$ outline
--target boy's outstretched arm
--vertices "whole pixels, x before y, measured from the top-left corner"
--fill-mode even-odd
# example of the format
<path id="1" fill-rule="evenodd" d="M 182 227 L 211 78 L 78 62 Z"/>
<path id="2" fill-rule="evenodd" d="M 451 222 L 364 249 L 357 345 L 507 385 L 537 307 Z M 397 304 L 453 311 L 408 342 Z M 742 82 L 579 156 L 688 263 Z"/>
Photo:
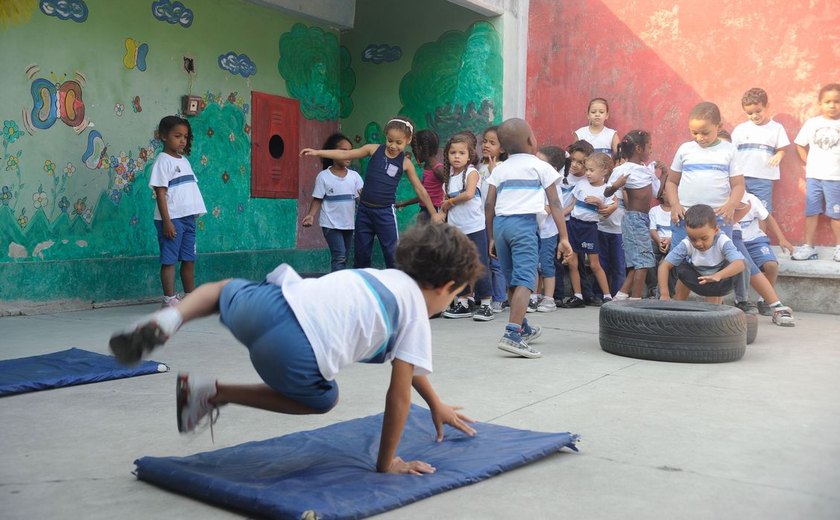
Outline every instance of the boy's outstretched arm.
<path id="1" fill-rule="evenodd" d="M 423 461 L 404 461 L 395 455 L 410 409 L 412 381 L 414 369 L 413 365 L 396 358 L 392 363 L 392 369 L 390 385 L 386 395 L 386 405 L 384 413 L 378 458 L 376 468 L 378 472 L 387 473 L 396 473 L 420 475 L 424 473 L 433 473 L 436 469 Z"/>
<path id="2" fill-rule="evenodd" d="M 668 260 L 662 260 L 658 269 L 658 281 L 660 297 L 660 300 L 670 300 L 671 298 L 669 287 L 669 273 L 673 266 Z"/>
<path id="3" fill-rule="evenodd" d="M 766 220 L 767 226 L 770 230 L 775 236 L 779 242 L 779 245 L 782 251 L 786 251 L 790 254 L 794 253 L 793 252 L 793 246 L 789 240 L 787 239 L 776 220 L 772 215 L 768 215 Z"/>
<path id="4" fill-rule="evenodd" d="M 472 423 L 474 420 L 456 411 L 461 407 L 451 406 L 446 404 L 441 401 L 434 390 L 427 376 L 414 376 L 412 384 L 414 388 L 429 406 L 434 424 L 436 429 L 438 442 L 443 441 L 444 433 L 443 425 L 447 424 L 463 432 L 469 436 L 474 436 L 476 431 L 466 423 Z"/>

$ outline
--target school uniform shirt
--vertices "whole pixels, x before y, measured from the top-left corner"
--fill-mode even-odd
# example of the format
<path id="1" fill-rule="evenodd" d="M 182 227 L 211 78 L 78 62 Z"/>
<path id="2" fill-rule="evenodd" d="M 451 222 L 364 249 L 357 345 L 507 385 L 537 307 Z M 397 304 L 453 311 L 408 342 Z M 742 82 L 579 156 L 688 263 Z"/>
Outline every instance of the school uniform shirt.
<path id="1" fill-rule="evenodd" d="M 460 202 L 456 205 L 451 207 L 447 216 L 447 222 L 456 227 L 465 234 L 469 234 L 484 230 L 486 225 L 480 190 L 477 185 L 473 198 L 465 202 Z M 450 175 L 447 194 L 449 198 L 453 198 L 459 195 L 466 190 L 466 185 L 465 177 L 472 175 L 478 175 L 478 171 L 470 164 L 465 172 L 455 175 Z"/>
<path id="2" fill-rule="evenodd" d="M 549 164 L 539 159 L 535 155 L 526 153 L 512 154 L 508 159 L 495 168 L 487 181 L 489 185 L 495 186 L 497 193 L 496 197 L 495 214 L 501 216 L 532 214 L 537 215 L 538 219 L 545 218 L 545 195 L 544 190 L 555 183 L 560 177 L 557 171 Z"/>
<path id="3" fill-rule="evenodd" d="M 751 205 L 749 212 L 737 223 L 741 230 L 743 242 L 749 242 L 761 237 L 765 237 L 766 235 L 759 226 L 759 222 L 765 220 L 769 217 L 769 213 L 759 199 L 754 195 L 750 193 L 746 193 L 741 202 L 749 202 Z"/>
<path id="4" fill-rule="evenodd" d="M 720 271 L 727 263 L 731 263 L 737 260 L 745 260 L 729 237 L 719 231 L 715 236 L 712 246 L 707 251 L 699 251 L 693 246 L 688 238 L 684 239 L 668 253 L 665 259 L 674 266 L 687 262 L 694 266 L 701 275 L 709 275 Z"/>
<path id="5" fill-rule="evenodd" d="M 352 269 L 334 272 L 319 278 L 302 279 L 289 265 L 283 264 L 269 274 L 266 281 L 279 286 L 311 344 L 320 372 L 326 380 L 333 380 L 342 367 L 358 362 L 383 364 L 398 359 L 414 365 L 414 375 L 426 375 L 432 372 L 431 333 L 426 304 L 420 288 L 410 276 L 399 270 Z"/>
<path id="6" fill-rule="evenodd" d="M 605 127 L 597 134 L 592 134 L 588 125 L 575 130 L 575 134 L 579 140 L 584 140 L 590 143 L 593 147 L 595 152 L 605 153 L 611 156 L 613 152 L 612 147 L 613 136 L 616 134 L 616 130 Z"/>
<path id="7" fill-rule="evenodd" d="M 745 177 L 757 178 L 777 181 L 780 177 L 780 166 L 768 166 L 767 161 L 780 149 L 788 146 L 790 142 L 783 126 L 772 120 L 762 125 L 757 125 L 751 121 L 744 122 L 735 127 L 732 133 L 732 144 L 736 146 L 735 165 L 736 170 L 742 172 Z"/>
<path id="8" fill-rule="evenodd" d="M 158 187 L 166 187 L 166 202 L 170 220 L 194 215 L 199 216 L 206 213 L 206 208 L 201 194 L 197 184 L 197 178 L 188 160 L 184 157 L 175 158 L 166 153 L 160 153 L 155 160 L 150 177 L 149 186 L 153 188 Z M 162 220 L 158 206 L 155 203 L 154 214 L 154 220 Z"/>
<path id="9" fill-rule="evenodd" d="M 559 234 L 559 231 L 552 215 L 547 215 L 547 217 L 539 228 L 539 235 L 541 239 L 550 238 Z M 562 201 L 562 180 L 560 178 L 554 185 L 558 194 L 558 198 Z M 545 205 L 548 206 L 548 198 L 546 195 L 545 200 Z"/>
<path id="10" fill-rule="evenodd" d="M 313 198 L 323 200 L 319 217 L 319 223 L 322 228 L 326 228 L 342 230 L 352 230 L 355 226 L 355 202 L 363 186 L 363 182 L 360 176 L 356 171 L 348 169 L 345 177 L 337 177 L 328 167 L 317 175 L 313 192 Z"/>
<path id="11" fill-rule="evenodd" d="M 649 212 L 650 224 L 650 230 L 656 230 L 660 238 L 670 238 L 672 235 L 672 224 L 670 211 L 666 211 L 659 205 L 658 205 L 651 208 Z"/>
<path id="12" fill-rule="evenodd" d="M 560 188 L 561 196 L 561 202 L 564 208 L 567 208 L 574 200 L 573 191 L 576 185 L 581 182 L 589 183 L 585 176 L 578 177 L 570 174 L 565 177 L 566 184 L 561 180 Z M 564 218 L 568 221 L 570 217 L 570 214 Z"/>
<path id="13" fill-rule="evenodd" d="M 610 178 L 610 184 L 613 184 L 620 177 L 627 177 L 627 181 L 624 188 L 633 189 L 640 189 L 648 186 L 652 186 L 657 179 L 654 172 L 651 167 L 631 162 L 628 161 L 614 168 Z"/>
<path id="14" fill-rule="evenodd" d="M 610 216 L 606 218 L 601 218 L 597 224 L 598 231 L 611 234 L 622 234 L 621 222 L 626 212 L 623 202 L 623 190 L 618 190 L 613 194 L 613 199 L 618 201 L 618 206 Z"/>
<path id="15" fill-rule="evenodd" d="M 806 177 L 815 179 L 840 181 L 840 119 L 834 120 L 819 116 L 810 119 L 805 122 L 794 141 L 798 146 L 809 146 L 806 167 Z"/>
<path id="16" fill-rule="evenodd" d="M 731 192 L 730 177 L 740 176 L 743 174 L 735 169 L 733 164 L 736 150 L 734 145 L 720 139 L 718 144 L 704 148 L 694 141 L 686 142 L 680 146 L 674 158 L 671 169 L 682 174 L 678 189 L 678 196 L 680 204 L 686 208 L 699 204 L 705 204 L 715 208 L 722 206 L 728 201 Z"/>
<path id="17" fill-rule="evenodd" d="M 483 163 L 479 165 L 478 170 L 480 177 L 478 187 L 481 193 L 481 201 L 483 207 L 486 202 L 488 183 L 487 181 L 491 173 L 487 164 Z M 503 163 L 503 161 L 497 161 L 497 166 Z"/>
<path id="18" fill-rule="evenodd" d="M 595 196 L 602 202 L 609 204 L 613 201 L 614 197 L 605 197 L 604 192 L 606 189 L 606 184 L 595 187 L 588 182 L 578 182 L 572 192 L 575 201 L 575 205 L 571 213 L 571 217 L 582 221 L 591 222 L 600 222 L 601 216 L 598 212 L 598 206 L 584 202 L 588 196 Z"/>

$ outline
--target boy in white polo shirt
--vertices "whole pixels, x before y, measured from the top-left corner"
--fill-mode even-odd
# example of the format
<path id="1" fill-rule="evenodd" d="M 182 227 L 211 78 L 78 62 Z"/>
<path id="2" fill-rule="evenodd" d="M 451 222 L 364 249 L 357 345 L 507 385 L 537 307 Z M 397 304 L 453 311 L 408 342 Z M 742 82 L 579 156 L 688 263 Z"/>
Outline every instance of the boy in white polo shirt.
<path id="1" fill-rule="evenodd" d="M 767 211 L 772 213 L 773 191 L 774 183 L 780 179 L 780 163 L 790 142 L 783 126 L 772 119 L 768 106 L 768 95 L 762 88 L 751 88 L 741 98 L 742 107 L 749 120 L 736 126 L 732 133 L 732 143 L 737 149 L 735 156 L 735 170 L 743 173 L 747 192 L 754 194 L 763 204 Z"/>
<path id="2" fill-rule="evenodd" d="M 508 293 L 511 304 L 509 322 L 498 345 L 499 349 L 528 358 L 538 358 L 542 354 L 530 347 L 527 341 L 535 339 L 541 332 L 540 327 L 529 325 L 525 317 L 530 295 L 536 288 L 539 237 L 538 231 L 542 218 L 553 218 L 560 236 L 557 248 L 558 256 L 569 255 L 572 251 L 568 241 L 563 209 L 554 185 L 560 177 L 552 166 L 536 157 L 538 149 L 536 139 L 529 125 L 523 119 L 513 118 L 505 121 L 498 129 L 498 136 L 502 146 L 509 155 L 508 159 L 494 169 L 488 180 L 488 190 L 485 208 L 486 226 L 490 240 L 490 255 L 498 257 L 508 285 Z M 551 215 L 546 215 L 546 197 L 550 210 Z"/>

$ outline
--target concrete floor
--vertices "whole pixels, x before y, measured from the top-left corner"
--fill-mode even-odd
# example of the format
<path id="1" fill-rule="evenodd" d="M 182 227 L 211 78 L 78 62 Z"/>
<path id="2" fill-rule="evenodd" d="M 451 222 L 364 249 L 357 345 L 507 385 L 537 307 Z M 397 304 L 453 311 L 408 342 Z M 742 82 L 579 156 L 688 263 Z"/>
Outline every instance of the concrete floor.
<path id="1" fill-rule="evenodd" d="M 483 482 L 429 498 L 381 516 L 385 518 L 622 518 L 745 519 L 840 518 L 840 317 L 799 313 L 797 328 L 781 329 L 762 316 L 758 338 L 739 362 L 715 365 L 666 364 L 619 357 L 601 352 L 597 341 L 597 309 L 587 308 L 528 315 L 547 329 L 535 345 L 545 353 L 541 360 L 511 358 L 495 348 L 506 314 L 489 323 L 434 319 L 435 373 L 432 380 L 441 396 L 478 420 L 533 430 L 574 432 L 581 435 L 580 453 L 565 452 Z M 386 367 L 361 365 L 350 367 L 338 377 L 343 397 L 338 407 L 326 416 L 292 417 L 233 407 L 222 409 L 213 445 L 208 431 L 198 436 L 180 436 L 175 427 L 174 378 L 179 370 L 240 382 L 258 382 L 245 351 L 214 318 L 189 324 L 153 358 L 171 365 L 168 373 L 0 398 L 0 516 L 5 519 L 62 518 L 73 519 L 238 518 L 242 516 L 138 482 L 131 474 L 134 459 L 146 455 L 187 455 L 381 412 L 389 374 Z M 155 308 L 149 305 L 0 319 L 0 358 L 12 358 L 46 353 L 74 346 L 106 354 L 109 333 Z"/>

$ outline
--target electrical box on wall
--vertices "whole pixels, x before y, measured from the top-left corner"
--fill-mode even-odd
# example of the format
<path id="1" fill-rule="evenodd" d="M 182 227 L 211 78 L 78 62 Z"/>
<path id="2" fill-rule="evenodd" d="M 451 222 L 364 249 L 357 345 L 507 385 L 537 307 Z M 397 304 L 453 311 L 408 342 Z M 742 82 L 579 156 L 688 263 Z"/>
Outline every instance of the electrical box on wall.
<path id="1" fill-rule="evenodd" d="M 203 101 L 201 97 L 195 96 L 186 95 L 182 97 L 182 109 L 181 111 L 183 115 L 198 115 L 202 111 L 204 107 Z"/>

